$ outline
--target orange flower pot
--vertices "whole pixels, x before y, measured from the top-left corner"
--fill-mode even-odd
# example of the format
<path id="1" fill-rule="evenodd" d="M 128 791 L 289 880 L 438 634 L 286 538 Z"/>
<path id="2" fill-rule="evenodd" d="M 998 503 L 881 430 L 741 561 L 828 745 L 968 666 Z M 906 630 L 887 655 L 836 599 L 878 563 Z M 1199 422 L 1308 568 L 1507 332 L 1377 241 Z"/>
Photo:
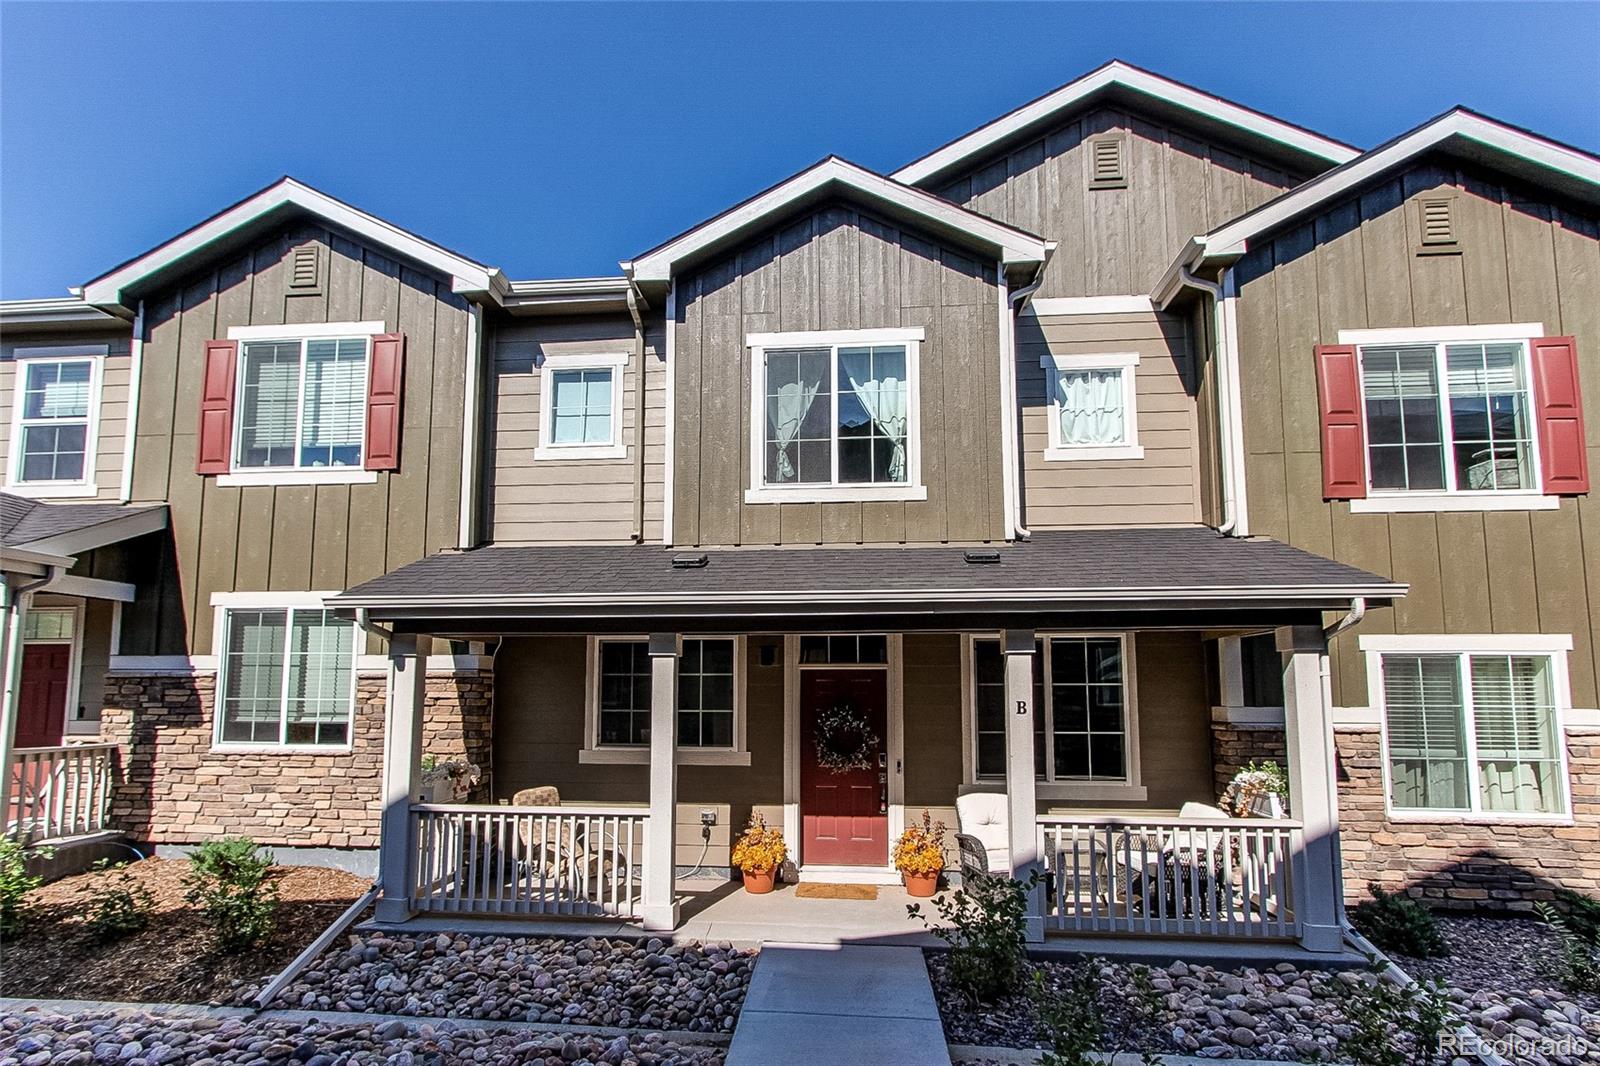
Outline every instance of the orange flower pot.
<path id="1" fill-rule="evenodd" d="M 917 874 L 906 872 L 903 875 L 905 887 L 910 896 L 918 898 L 927 898 L 935 895 L 939 876 L 938 872 L 923 874 Z"/>
<path id="2" fill-rule="evenodd" d="M 742 875 L 745 890 L 751 894 L 765 894 L 774 891 L 776 870 L 761 871 L 743 870 Z"/>

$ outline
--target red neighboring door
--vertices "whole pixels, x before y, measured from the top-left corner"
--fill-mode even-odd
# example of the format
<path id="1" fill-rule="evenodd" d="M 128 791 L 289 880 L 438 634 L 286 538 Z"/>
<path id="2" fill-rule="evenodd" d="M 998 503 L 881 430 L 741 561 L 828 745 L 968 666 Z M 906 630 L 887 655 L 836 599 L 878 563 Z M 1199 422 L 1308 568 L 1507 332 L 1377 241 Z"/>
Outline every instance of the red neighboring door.
<path id="1" fill-rule="evenodd" d="M 62 743 L 66 718 L 72 646 L 65 643 L 27 643 L 24 647 L 17 715 L 15 743 L 16 747 L 35 747 L 56 746 Z"/>
<path id="2" fill-rule="evenodd" d="M 807 864 L 832 865 L 883 865 L 888 861 L 887 768 L 885 759 L 887 727 L 887 675 L 881 670 L 820 671 L 805 670 L 801 672 L 801 733 L 800 742 L 802 841 L 802 861 Z M 865 716 L 878 740 L 870 768 L 835 772 L 817 765 L 816 722 L 820 713 L 843 706 Z"/>

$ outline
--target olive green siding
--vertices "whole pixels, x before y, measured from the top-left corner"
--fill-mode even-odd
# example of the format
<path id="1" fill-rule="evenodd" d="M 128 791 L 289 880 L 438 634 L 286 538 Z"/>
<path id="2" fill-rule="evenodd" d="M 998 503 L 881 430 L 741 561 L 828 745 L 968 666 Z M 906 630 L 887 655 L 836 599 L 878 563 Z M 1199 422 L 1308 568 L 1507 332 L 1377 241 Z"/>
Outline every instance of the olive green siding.
<path id="1" fill-rule="evenodd" d="M 94 455 L 86 458 L 86 465 L 94 474 L 94 488 L 84 490 L 84 497 L 113 502 L 120 498 L 126 440 L 131 358 L 130 332 L 125 330 L 106 332 L 9 333 L 0 340 L 0 483 L 9 484 L 14 473 L 11 446 L 15 418 L 17 414 L 18 363 L 14 357 L 17 349 L 106 345 L 107 355 L 99 360 L 101 375 Z"/>
<path id="2" fill-rule="evenodd" d="M 210 654 L 213 592 L 341 590 L 458 542 L 464 373 L 469 319 L 466 303 L 451 293 L 449 279 L 418 271 L 325 228 L 301 224 L 165 292 L 146 297 L 146 322 L 133 484 L 133 501 L 170 502 L 172 552 L 158 604 L 143 606 L 148 646 L 129 654 Z M 378 320 L 406 336 L 401 463 L 397 473 L 379 473 L 376 484 L 225 487 L 194 472 L 204 345 L 234 326 Z M 309 243 L 320 247 L 322 283 L 307 295 L 289 288 L 291 250 Z"/>
<path id="3" fill-rule="evenodd" d="M 1352 514 L 1348 503 L 1322 501 L 1318 405 L 1313 362 L 1315 344 L 1336 343 L 1341 329 L 1540 322 L 1546 334 L 1576 336 L 1585 395 L 1591 468 L 1600 468 L 1600 221 L 1444 159 L 1423 162 L 1302 224 L 1255 244 L 1236 268 L 1244 435 L 1251 530 L 1410 584 L 1410 593 L 1391 610 L 1372 613 L 1360 633 L 1571 633 L 1575 646 L 1570 661 L 1573 703 L 1580 707 L 1596 706 L 1597 653 L 1592 616 L 1600 606 L 1600 504 L 1591 496 L 1563 499 L 1557 510 L 1399 514 Z M 1419 255 L 1418 198 L 1442 190 L 1454 193 L 1460 254 Z M 1366 673 L 1352 633 L 1334 644 L 1335 705 L 1366 705 Z"/>
<path id="4" fill-rule="evenodd" d="M 1005 537 L 999 407 L 999 315 L 994 263 L 983 263 L 844 205 L 827 207 L 777 230 L 678 284 L 675 334 L 674 543 L 704 545 L 980 542 Z M 750 333 L 919 326 L 926 331 L 919 355 L 921 472 L 928 499 L 909 502 L 746 504 L 742 497 L 751 482 Z"/>
<path id="5" fill-rule="evenodd" d="M 1148 293 L 1187 240 L 1256 207 L 1311 175 L 1288 173 L 1172 127 L 1156 123 L 1123 109 L 1099 108 L 1074 116 L 1024 145 L 983 160 L 956 179 L 941 184 L 940 194 L 973 210 L 1059 243 L 1036 298 L 1073 297 Z M 1091 188 L 1088 140 L 1109 135 L 1123 139 L 1126 182 L 1123 187 Z"/>

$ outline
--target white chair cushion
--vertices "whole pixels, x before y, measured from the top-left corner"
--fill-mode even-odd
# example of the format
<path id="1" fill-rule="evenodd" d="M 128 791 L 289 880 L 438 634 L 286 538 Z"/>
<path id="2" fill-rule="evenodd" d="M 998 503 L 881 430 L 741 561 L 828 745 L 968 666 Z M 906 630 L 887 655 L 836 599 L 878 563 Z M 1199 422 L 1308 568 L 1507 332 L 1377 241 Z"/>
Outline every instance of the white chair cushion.
<path id="1" fill-rule="evenodd" d="M 1183 819 L 1200 818 L 1225 819 L 1229 817 L 1226 812 L 1214 806 L 1196 801 L 1190 801 L 1183 804 L 1179 812 L 1179 817 Z"/>
<path id="2" fill-rule="evenodd" d="M 973 792 L 958 797 L 956 802 L 960 831 L 979 840 L 986 852 L 988 869 L 992 873 L 1009 872 L 1009 835 L 1008 798 L 1004 793 L 986 792 Z"/>

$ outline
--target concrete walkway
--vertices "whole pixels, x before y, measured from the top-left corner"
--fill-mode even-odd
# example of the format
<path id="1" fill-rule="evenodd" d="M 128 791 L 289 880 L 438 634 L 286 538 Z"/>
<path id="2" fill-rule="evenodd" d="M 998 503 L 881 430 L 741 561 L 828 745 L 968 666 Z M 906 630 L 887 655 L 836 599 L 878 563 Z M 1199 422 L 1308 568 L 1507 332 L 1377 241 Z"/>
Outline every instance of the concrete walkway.
<path id="1" fill-rule="evenodd" d="M 915 1063 L 919 1066 L 948 1066 L 950 1059 L 921 949 L 905 946 L 788 944 L 768 943 L 760 954 L 729 1050 L 726 1066 L 817 1066 L 821 1064 L 888 1064 Z"/>

